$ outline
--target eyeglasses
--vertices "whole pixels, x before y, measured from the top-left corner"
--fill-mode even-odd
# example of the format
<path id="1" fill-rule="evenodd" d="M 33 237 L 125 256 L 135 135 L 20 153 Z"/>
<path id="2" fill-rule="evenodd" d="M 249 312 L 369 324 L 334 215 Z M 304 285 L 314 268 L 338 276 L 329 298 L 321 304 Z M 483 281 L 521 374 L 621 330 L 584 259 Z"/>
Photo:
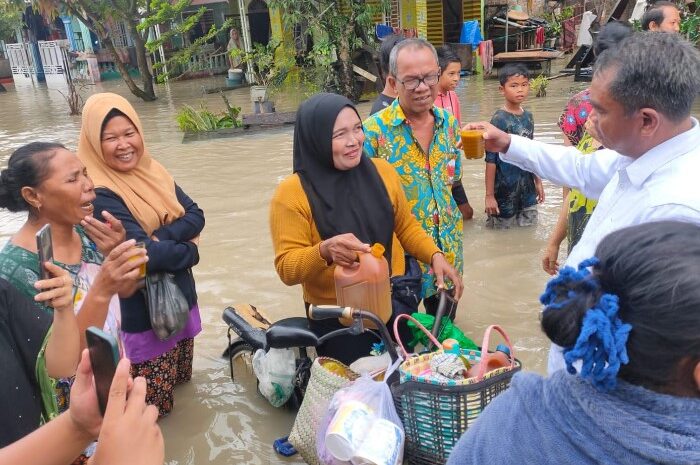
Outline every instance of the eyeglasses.
<path id="1" fill-rule="evenodd" d="M 397 78 L 397 81 L 401 83 L 407 90 L 411 91 L 417 89 L 421 83 L 425 83 L 429 87 L 435 86 L 438 82 L 440 74 L 439 72 L 427 75 L 421 78 L 417 78 L 413 77 L 402 80 Z"/>

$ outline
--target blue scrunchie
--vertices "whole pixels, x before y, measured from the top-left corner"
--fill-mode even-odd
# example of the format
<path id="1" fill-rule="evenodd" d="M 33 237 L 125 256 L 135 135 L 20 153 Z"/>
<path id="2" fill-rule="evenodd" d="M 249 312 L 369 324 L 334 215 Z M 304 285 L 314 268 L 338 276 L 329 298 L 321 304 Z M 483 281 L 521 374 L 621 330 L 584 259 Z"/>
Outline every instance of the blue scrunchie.
<path id="1" fill-rule="evenodd" d="M 617 316 L 619 309 L 619 297 L 613 294 L 604 293 L 593 307 L 585 312 L 580 333 L 573 347 L 564 348 L 564 357 L 568 372 L 574 375 L 577 371 L 573 364 L 577 360 L 582 360 L 581 377 L 589 379 L 596 388 L 602 391 L 612 390 L 616 385 L 616 378 L 621 365 L 629 362 L 626 345 L 632 326 L 624 323 Z M 587 267 L 599 265 L 599 261 L 595 257 L 581 262 L 577 270 L 571 267 L 564 267 L 557 276 L 549 281 L 540 299 L 547 309 L 560 309 L 579 293 L 571 289 L 563 302 L 555 302 L 557 296 L 556 287 L 577 281 L 586 293 L 600 288 L 598 280 L 593 277 Z"/>

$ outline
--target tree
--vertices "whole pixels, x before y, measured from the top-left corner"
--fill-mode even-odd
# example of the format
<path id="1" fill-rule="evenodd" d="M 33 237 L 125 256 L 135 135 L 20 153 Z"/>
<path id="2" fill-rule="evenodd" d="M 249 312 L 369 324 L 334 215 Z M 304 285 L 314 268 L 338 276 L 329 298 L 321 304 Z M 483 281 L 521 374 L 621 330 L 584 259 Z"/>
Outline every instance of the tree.
<path id="1" fill-rule="evenodd" d="M 163 62 L 154 63 L 154 70 L 161 71 L 158 75 L 159 81 L 172 75 L 171 71 L 175 66 L 187 63 L 193 55 L 197 53 L 206 43 L 217 35 L 220 31 L 228 29 L 233 23 L 232 18 L 224 22 L 221 27 L 217 28 L 213 25 L 204 35 Z M 154 26 L 170 23 L 181 17 L 184 10 L 191 5 L 192 0 L 177 0 L 174 4 L 169 0 L 152 0 L 151 5 L 152 14 L 144 19 L 137 27 L 139 31 L 143 32 Z M 146 42 L 146 48 L 150 53 L 155 54 L 161 46 L 177 35 L 184 37 L 194 26 L 198 24 L 201 18 L 206 12 L 206 8 L 202 6 L 197 12 L 187 17 L 181 23 L 175 23 L 171 29 L 150 41 Z"/>
<path id="2" fill-rule="evenodd" d="M 353 56 L 361 49 L 372 42 L 373 17 L 379 12 L 386 10 L 388 4 L 387 0 L 324 0 L 310 1 L 288 0 L 268 0 L 269 7 L 281 10 L 285 29 L 292 30 L 301 25 L 307 26 L 313 38 L 313 47 L 309 55 L 316 65 L 324 71 L 325 79 L 323 87 L 327 90 L 335 90 L 351 99 L 355 97 L 354 87 Z"/>
<path id="3" fill-rule="evenodd" d="M 145 45 L 147 39 L 136 29 L 142 18 L 150 13 L 150 4 L 145 0 L 32 0 L 32 6 L 46 18 L 51 19 L 60 14 L 69 14 L 77 18 L 96 34 L 105 48 L 112 54 L 114 62 L 120 74 L 132 93 L 145 101 L 152 101 L 156 99 L 153 84 L 153 76 L 149 67 Z M 129 73 L 126 63 L 118 53 L 113 41 L 110 25 L 123 20 L 134 42 L 138 67 L 141 77 L 141 87 L 139 87 Z M 9 0 L 15 3 L 24 3 L 24 0 Z"/>
<path id="4" fill-rule="evenodd" d="M 166 24 L 179 17 L 180 13 L 191 4 L 192 0 L 178 0 L 174 6 L 167 0 L 33 0 L 33 4 L 45 17 L 52 18 L 60 12 L 69 14 L 77 18 L 98 36 L 103 45 L 112 55 L 116 67 L 132 94 L 146 101 L 156 100 L 153 73 L 147 57 L 163 42 L 156 40 L 148 42 L 149 28 L 158 24 Z M 110 25 L 123 21 L 133 41 L 142 84 L 139 86 L 131 75 L 124 60 L 119 54 L 113 40 Z M 187 59 L 200 48 L 202 44 L 221 30 L 213 27 L 204 37 L 192 44 L 176 55 L 176 59 L 183 61 Z M 182 34 L 195 25 L 205 10 L 201 9 L 196 15 L 196 20 L 188 19 L 175 30 Z M 167 41 L 175 32 L 165 34 L 160 38 Z M 21 4 L 24 0 L 9 0 Z M 227 22 L 221 27 L 227 27 Z"/>
<path id="5" fill-rule="evenodd" d="M 0 40 L 4 40 L 15 36 L 15 31 L 22 23 L 21 12 L 11 4 L 0 2 Z"/>

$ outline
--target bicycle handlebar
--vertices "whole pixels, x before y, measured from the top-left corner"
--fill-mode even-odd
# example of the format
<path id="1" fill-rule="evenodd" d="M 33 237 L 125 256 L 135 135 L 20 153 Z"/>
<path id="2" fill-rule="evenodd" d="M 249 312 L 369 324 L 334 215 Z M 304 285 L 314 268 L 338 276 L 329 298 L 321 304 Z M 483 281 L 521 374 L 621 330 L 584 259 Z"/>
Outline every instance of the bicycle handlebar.
<path id="1" fill-rule="evenodd" d="M 347 307 L 342 307 L 327 305 L 315 306 L 317 305 L 310 305 L 309 310 L 309 316 L 311 319 L 318 320 L 344 317 L 345 318 L 356 320 L 368 320 L 372 322 L 376 325 L 380 335 L 390 355 L 392 362 L 399 358 L 390 335 L 383 321 L 373 313 L 364 310 Z M 337 333 L 345 332 L 348 329 L 334 331 L 321 338 L 321 340 L 331 337 Z"/>
<path id="2" fill-rule="evenodd" d="M 309 317 L 314 320 L 319 320 L 341 318 L 346 318 L 351 319 L 353 315 L 352 316 L 353 309 L 349 307 L 342 307 L 331 305 L 311 305 L 309 308 Z"/>

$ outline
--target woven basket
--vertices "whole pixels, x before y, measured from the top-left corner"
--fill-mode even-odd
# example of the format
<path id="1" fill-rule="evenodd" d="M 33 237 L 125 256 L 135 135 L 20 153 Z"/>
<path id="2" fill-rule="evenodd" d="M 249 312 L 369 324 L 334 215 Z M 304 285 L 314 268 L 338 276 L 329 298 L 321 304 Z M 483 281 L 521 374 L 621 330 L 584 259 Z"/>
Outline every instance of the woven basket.
<path id="1" fill-rule="evenodd" d="M 307 386 L 302 404 L 298 412 L 288 441 L 293 445 L 307 464 L 312 465 L 321 465 L 317 455 L 316 441 L 318 428 L 327 411 L 330 402 L 334 394 L 358 377 L 359 375 L 337 360 L 325 357 L 317 357 L 312 364 L 310 380 Z M 331 364 L 335 364 L 336 369 L 332 371 L 328 368 Z"/>
<path id="2" fill-rule="evenodd" d="M 513 375 L 521 369 L 521 363 L 515 357 L 514 350 L 506 333 L 499 326 L 491 325 L 485 332 L 481 349 L 488 348 L 490 335 L 493 330 L 499 332 L 505 340 L 511 352 L 511 366 L 497 369 L 484 374 L 485 363 L 481 364 L 477 376 L 458 381 L 452 380 L 440 381 L 424 374 L 429 368 L 431 359 L 442 350 L 409 358 L 400 367 L 400 381 L 391 385 L 392 393 L 397 410 L 403 423 L 406 436 L 405 450 L 404 454 L 410 465 L 444 465 L 455 444 L 493 398 L 508 388 Z M 488 352 L 471 350 L 461 352 L 470 362 L 479 363 L 483 357 L 488 357 Z M 422 325 L 414 320 L 417 326 L 430 337 L 434 345 L 441 346 Z M 404 355 L 408 355 L 398 339 L 397 340 Z M 401 316 L 413 319 L 407 314 Z"/>

